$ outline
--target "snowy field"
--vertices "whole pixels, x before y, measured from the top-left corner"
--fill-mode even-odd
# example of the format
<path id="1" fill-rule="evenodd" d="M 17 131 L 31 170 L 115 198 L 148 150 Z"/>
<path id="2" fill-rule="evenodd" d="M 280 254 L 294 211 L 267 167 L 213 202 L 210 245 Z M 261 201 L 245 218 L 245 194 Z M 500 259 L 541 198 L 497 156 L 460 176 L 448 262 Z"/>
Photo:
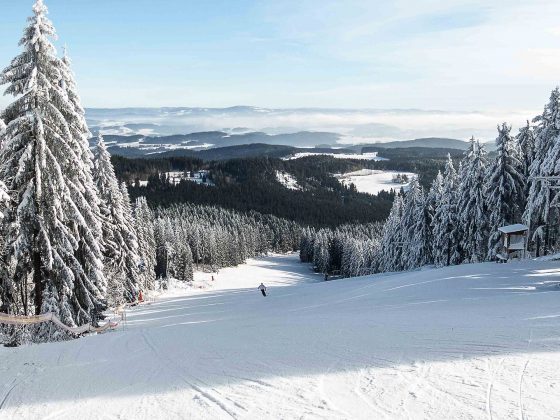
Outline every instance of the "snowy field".
<path id="1" fill-rule="evenodd" d="M 295 190 L 302 190 L 301 186 L 300 186 L 295 178 L 290 174 L 286 172 L 282 171 L 276 171 L 276 178 L 282 185 L 288 189 Z"/>
<path id="2" fill-rule="evenodd" d="M 324 419 L 560 419 L 560 291 L 554 285 L 560 281 L 560 262 L 536 262 L 466 265 L 444 269 L 326 282 L 322 282 L 292 255 L 265 257 L 238 268 L 222 270 L 208 289 L 172 290 L 155 303 L 130 311 L 126 328 L 69 342 L 0 350 L 0 419 L 7 419 Z M 270 286 L 270 295 L 264 299 L 256 289 L 261 280 Z M 197 284 L 208 282 L 208 275 L 198 274 Z"/>
<path id="3" fill-rule="evenodd" d="M 417 174 L 402 172 L 385 171 L 377 170 L 363 169 L 358 171 L 342 174 L 334 175 L 344 185 L 354 184 L 359 192 L 375 195 L 383 190 L 388 191 L 391 189 L 397 190 L 401 188 L 407 189 L 408 183 L 404 184 L 393 181 L 393 177 L 400 173 L 400 174 L 407 175 L 409 180 Z"/>

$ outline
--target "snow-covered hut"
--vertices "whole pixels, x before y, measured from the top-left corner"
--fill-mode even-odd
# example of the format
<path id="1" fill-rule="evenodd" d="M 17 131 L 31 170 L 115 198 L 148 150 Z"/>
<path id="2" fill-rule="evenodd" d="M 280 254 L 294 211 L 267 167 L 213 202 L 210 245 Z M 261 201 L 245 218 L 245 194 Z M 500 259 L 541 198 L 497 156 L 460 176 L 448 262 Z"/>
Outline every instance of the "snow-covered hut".
<path id="1" fill-rule="evenodd" d="M 502 248 L 501 252 L 498 256 L 499 260 L 506 261 L 510 258 L 510 255 L 516 253 L 525 257 L 527 248 L 529 228 L 525 225 L 521 224 L 510 225 L 501 227 L 497 230 L 501 233 L 502 243 Z"/>

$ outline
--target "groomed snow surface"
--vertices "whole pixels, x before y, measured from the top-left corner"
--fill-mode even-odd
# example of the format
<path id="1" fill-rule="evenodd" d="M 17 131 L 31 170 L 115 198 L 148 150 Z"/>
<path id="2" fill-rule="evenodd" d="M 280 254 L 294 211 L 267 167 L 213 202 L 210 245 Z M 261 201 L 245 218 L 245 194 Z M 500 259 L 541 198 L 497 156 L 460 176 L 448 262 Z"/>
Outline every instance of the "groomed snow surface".
<path id="1" fill-rule="evenodd" d="M 506 264 L 490 263 L 328 282 L 324 283 L 293 255 L 265 257 L 238 268 L 222 270 L 213 283 L 208 274 L 198 274 L 196 284 L 207 289 L 174 289 L 152 304 L 130 311 L 125 329 L 67 342 L 0 350 L 0 418 L 5 419 L 319 419 L 507 419 L 560 419 L 560 292 L 555 286 L 560 280 L 560 262 L 530 261 Z M 266 299 L 255 289 L 262 280 L 270 289 Z"/>
<path id="2" fill-rule="evenodd" d="M 342 174 L 335 175 L 336 178 L 344 185 L 354 184 L 358 192 L 366 193 L 375 195 L 383 190 L 390 191 L 390 189 L 399 190 L 403 187 L 406 191 L 410 183 L 401 184 L 403 183 L 394 182 L 393 178 L 399 174 L 406 175 L 410 180 L 417 175 L 412 173 L 364 169 L 358 171 Z"/>

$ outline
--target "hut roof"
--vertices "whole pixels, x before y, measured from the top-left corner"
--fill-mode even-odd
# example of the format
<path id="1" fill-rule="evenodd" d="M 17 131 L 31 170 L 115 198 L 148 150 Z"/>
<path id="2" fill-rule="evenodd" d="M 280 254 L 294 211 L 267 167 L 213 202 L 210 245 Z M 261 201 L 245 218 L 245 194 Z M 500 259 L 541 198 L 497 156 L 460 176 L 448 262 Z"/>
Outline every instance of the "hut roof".
<path id="1" fill-rule="evenodd" d="M 503 233 L 508 234 L 517 233 L 521 233 L 525 232 L 529 230 L 528 226 L 521 224 L 516 224 L 512 225 L 501 227 L 498 230 Z"/>

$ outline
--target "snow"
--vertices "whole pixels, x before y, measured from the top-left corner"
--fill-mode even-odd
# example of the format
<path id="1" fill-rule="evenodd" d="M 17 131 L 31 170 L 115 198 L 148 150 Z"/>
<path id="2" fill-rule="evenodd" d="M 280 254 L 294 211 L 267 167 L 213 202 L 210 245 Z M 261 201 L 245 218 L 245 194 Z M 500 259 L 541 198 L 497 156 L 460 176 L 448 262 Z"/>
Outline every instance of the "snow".
<path id="1" fill-rule="evenodd" d="M 0 414 L 1 418 L 87 419 L 111 418 L 134 419 L 273 419 L 312 418 L 316 419 L 499 418 L 530 418 L 547 419 L 560 418 L 560 315 L 558 307 L 560 272 L 559 262 L 526 261 L 506 264 L 487 263 L 323 282 L 293 255 L 264 257 L 237 268 L 222 270 L 210 289 L 173 289 L 154 303 L 129 311 L 127 325 L 118 331 L 67 342 L 0 350 Z M 256 289 L 261 280 L 269 287 L 269 297 L 263 298 Z"/>
<path id="2" fill-rule="evenodd" d="M 407 189 L 409 183 L 404 184 L 396 182 L 393 182 L 393 177 L 399 174 L 407 175 L 409 179 L 416 176 L 416 174 L 404 172 L 383 171 L 379 170 L 362 169 L 362 170 L 357 171 L 344 174 L 338 174 L 334 176 L 344 185 L 354 184 L 359 192 L 375 195 L 383 190 L 388 191 L 392 188 L 397 190 L 401 188 Z"/>
<path id="3" fill-rule="evenodd" d="M 360 154 L 340 154 L 332 153 L 310 152 L 301 152 L 289 157 L 287 160 L 293 160 L 305 157 L 314 156 L 329 156 L 334 158 L 343 159 L 368 160 L 378 161 L 387 160 L 387 159 L 378 156 L 377 152 Z"/>
<path id="4" fill-rule="evenodd" d="M 288 189 L 293 190 L 302 190 L 301 186 L 300 186 L 295 178 L 290 174 L 286 172 L 280 171 L 276 171 L 276 177 L 278 181 L 279 182 Z"/>

